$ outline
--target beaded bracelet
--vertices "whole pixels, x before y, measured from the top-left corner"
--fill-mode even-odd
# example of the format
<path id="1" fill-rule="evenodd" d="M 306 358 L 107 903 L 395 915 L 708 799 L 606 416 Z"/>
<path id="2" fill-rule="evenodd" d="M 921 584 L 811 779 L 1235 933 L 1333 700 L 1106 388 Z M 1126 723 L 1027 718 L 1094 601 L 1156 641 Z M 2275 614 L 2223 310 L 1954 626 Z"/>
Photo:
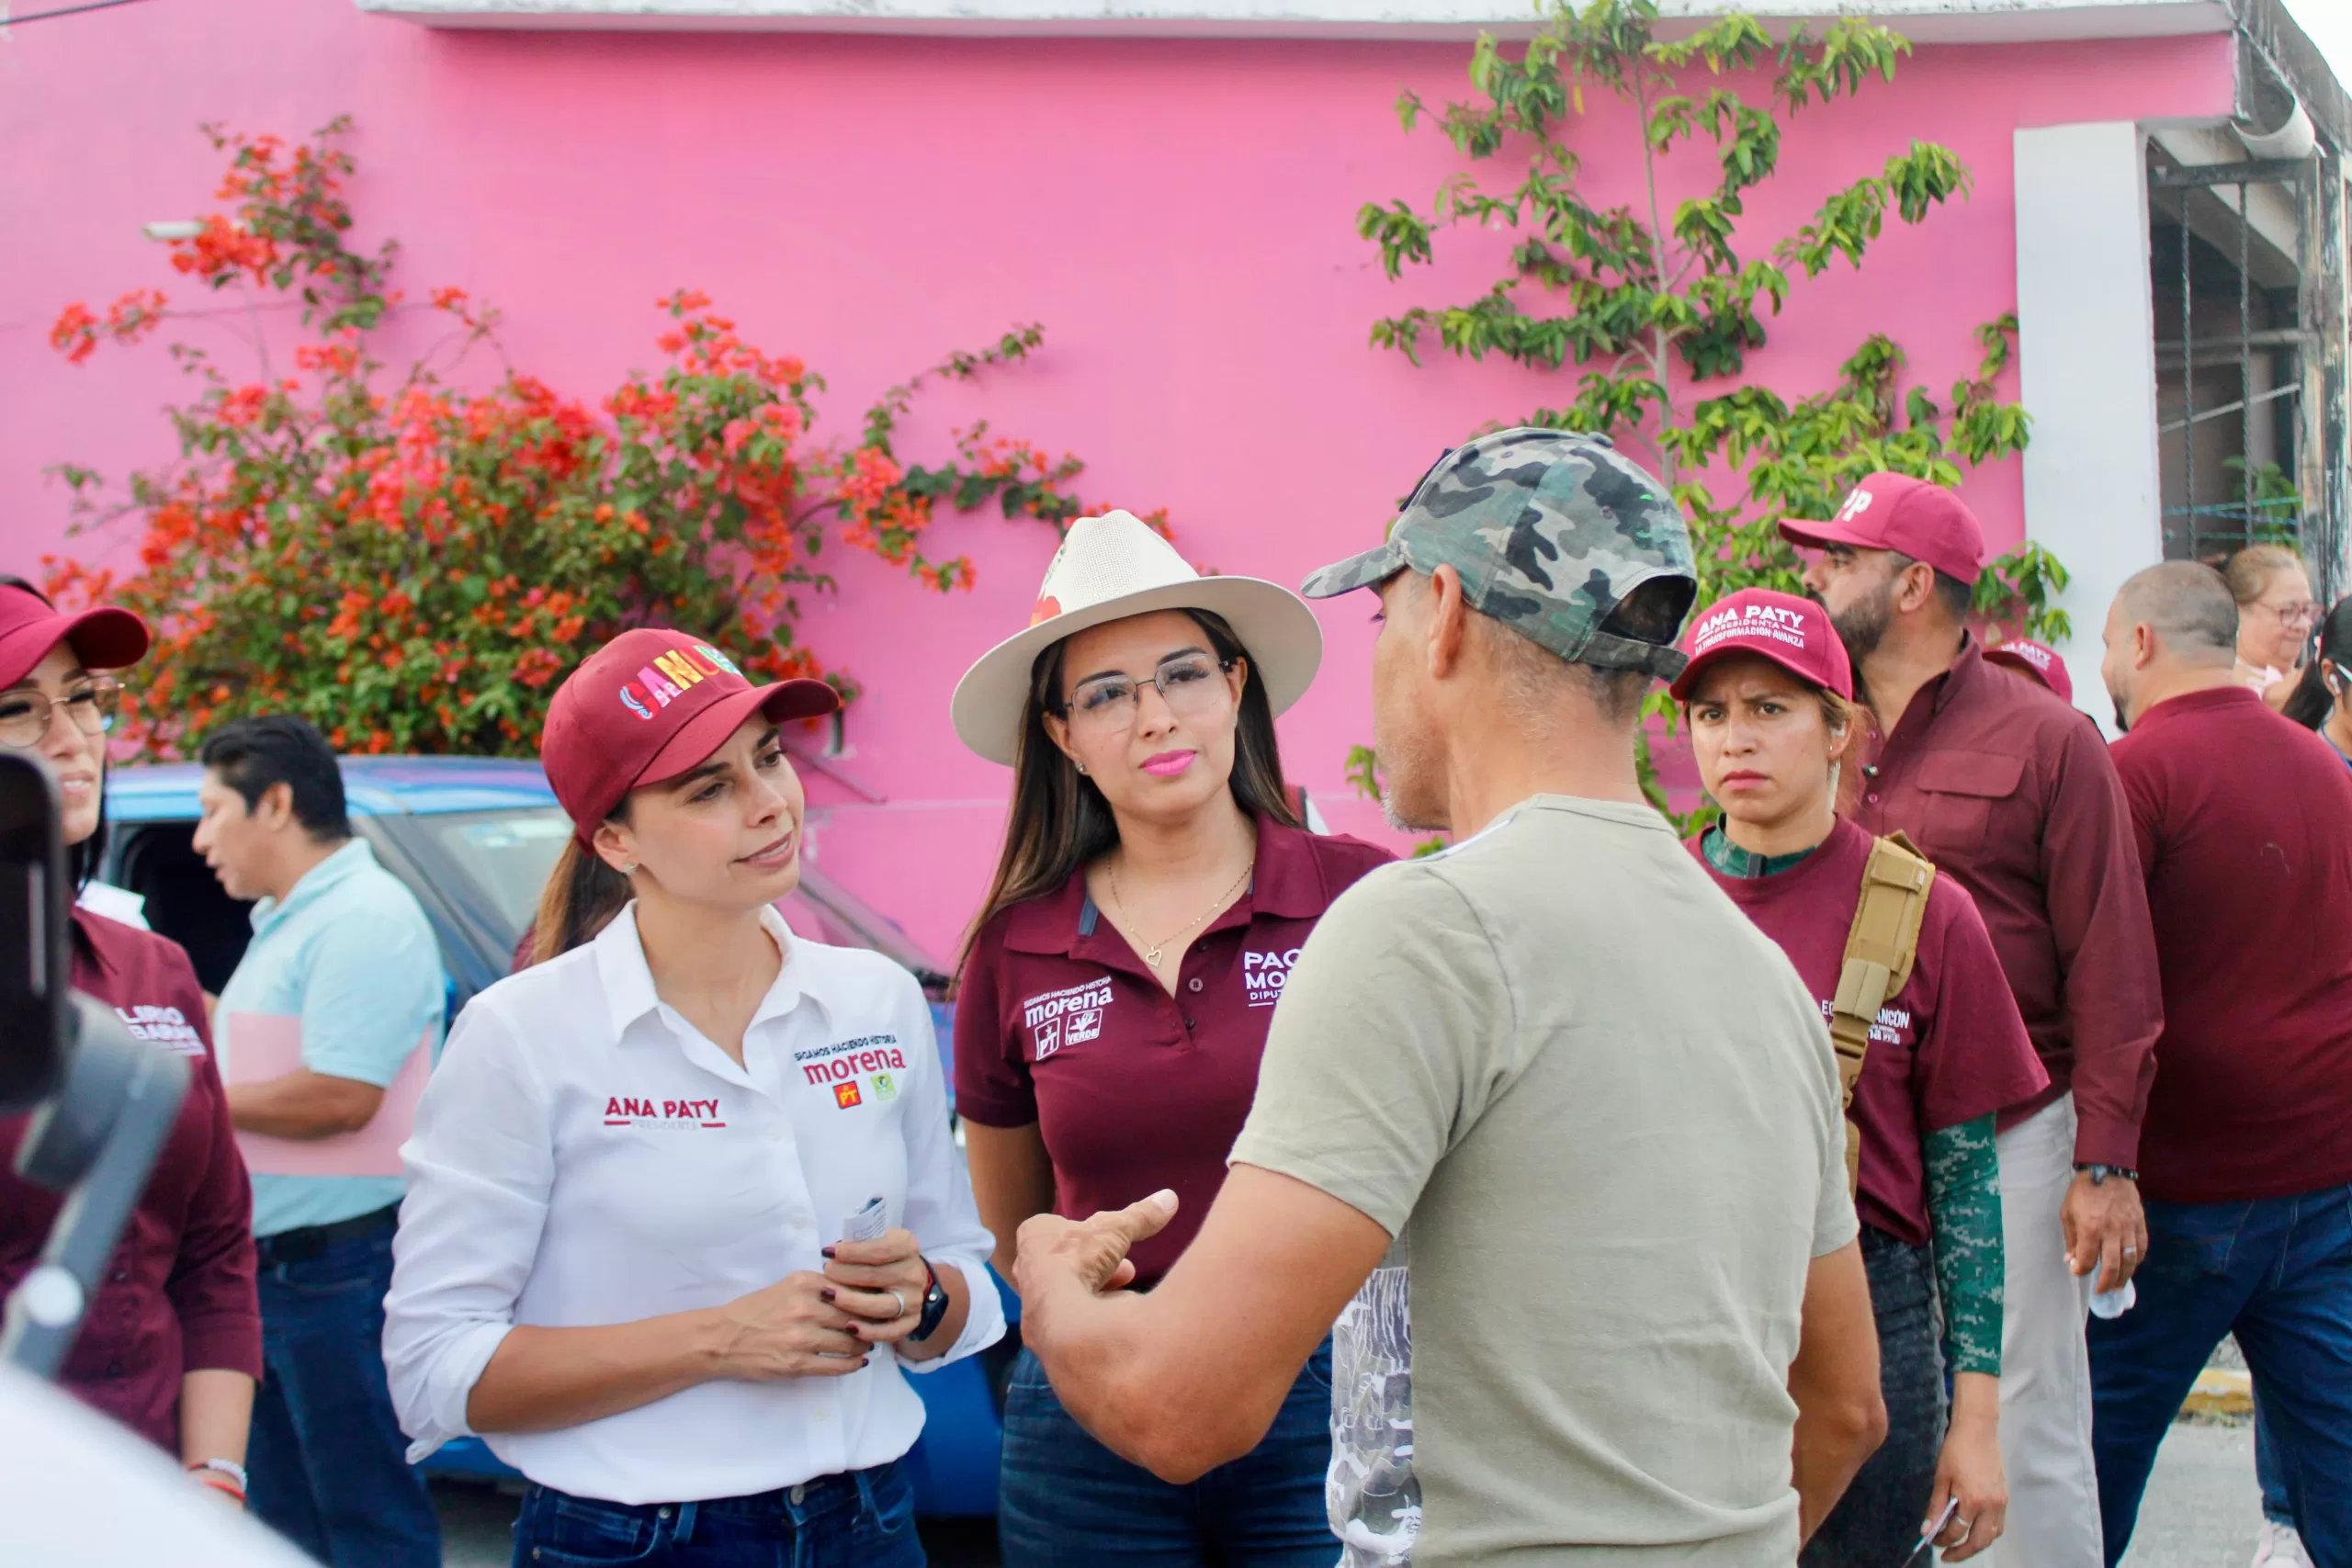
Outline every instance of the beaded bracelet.
<path id="1" fill-rule="evenodd" d="M 201 1483 L 233 1496 L 241 1506 L 246 1504 L 248 1479 L 244 1467 L 226 1459 L 215 1458 L 187 1465 L 187 1472 Z"/>

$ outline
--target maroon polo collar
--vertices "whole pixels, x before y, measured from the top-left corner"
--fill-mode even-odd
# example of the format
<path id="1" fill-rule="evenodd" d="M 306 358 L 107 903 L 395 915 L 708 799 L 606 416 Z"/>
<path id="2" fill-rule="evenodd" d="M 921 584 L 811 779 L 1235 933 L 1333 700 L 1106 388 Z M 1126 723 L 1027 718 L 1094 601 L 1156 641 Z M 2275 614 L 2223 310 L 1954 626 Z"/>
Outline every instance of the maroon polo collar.
<path id="1" fill-rule="evenodd" d="M 119 967 L 115 957 L 107 952 L 106 944 L 96 939 L 90 923 L 95 917 L 77 904 L 72 909 L 72 924 L 73 939 L 78 952 L 85 955 L 100 971 L 111 975 Z"/>
<path id="2" fill-rule="evenodd" d="M 1257 915 L 1308 919 L 1321 915 L 1332 899 L 1315 853 L 1310 831 L 1280 824 L 1261 813 L 1255 815 L 1258 832 L 1257 859 L 1250 887 L 1201 935 L 1248 925 Z M 1111 960 L 1126 950 L 1115 929 L 1107 930 L 1087 891 L 1085 867 L 1075 870 L 1060 890 L 1024 901 L 1010 911 L 1003 939 L 1005 947 L 1017 952 Z"/>

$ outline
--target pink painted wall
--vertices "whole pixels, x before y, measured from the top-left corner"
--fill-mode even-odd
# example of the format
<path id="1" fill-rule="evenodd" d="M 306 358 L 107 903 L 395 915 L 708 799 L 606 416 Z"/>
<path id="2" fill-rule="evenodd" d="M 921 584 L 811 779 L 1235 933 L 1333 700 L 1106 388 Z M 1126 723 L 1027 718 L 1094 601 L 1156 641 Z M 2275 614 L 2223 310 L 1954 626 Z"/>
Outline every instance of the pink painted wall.
<path id="1" fill-rule="evenodd" d="M 1396 500 L 1440 450 L 1483 423 L 1566 400 L 1573 385 L 1496 364 L 1410 366 L 1365 345 L 1375 315 L 1467 298 L 1494 276 L 1505 236 L 1443 238 L 1440 267 L 1390 285 L 1352 225 L 1362 201 L 1402 196 L 1423 204 L 1455 160 L 1439 136 L 1400 134 L 1390 106 L 1406 83 L 1435 100 L 1463 93 L 1466 45 L 440 32 L 363 16 L 342 0 L 158 0 L 20 28 L 0 44 L 0 231 L 8 249 L 0 333 L 0 570 L 28 570 L 61 537 L 66 497 L 40 470 L 67 458 L 117 473 L 170 452 L 159 406 L 176 388 L 159 344 L 67 367 L 44 343 L 59 306 L 154 284 L 218 312 L 184 328 L 232 364 L 251 363 L 243 311 L 189 291 L 138 225 L 209 210 L 220 163 L 194 130 L 203 120 L 296 136 L 346 110 L 357 118 L 362 226 L 401 238 L 409 289 L 454 283 L 503 308 L 512 358 L 565 390 L 592 394 L 654 359 L 655 299 L 681 284 L 707 289 L 766 348 L 799 353 L 831 378 L 837 429 L 881 386 L 1017 321 L 1043 321 L 1051 334 L 1040 362 L 924 403 L 909 455 L 941 451 L 944 431 L 975 416 L 1088 460 L 1087 496 L 1171 511 L 1180 544 L 1195 561 L 1283 581 L 1377 538 Z M 2211 37 L 2062 46 L 1927 49 L 1861 104 L 1804 113 L 1786 139 L 1783 179 L 1753 205 L 1753 234 L 1785 233 L 1826 188 L 1874 169 L 1915 136 L 1950 143 L 1974 170 L 1973 199 L 1883 242 L 1867 271 L 1800 284 L 1762 364 L 1784 391 L 1812 390 L 1868 331 L 1890 331 L 1939 396 L 1975 359 L 1970 329 L 2014 303 L 2010 132 L 2019 125 L 2226 112 L 2232 45 Z M 1053 540 L 1043 527 L 980 517 L 943 523 L 940 545 L 981 559 L 976 592 L 929 599 L 866 557 L 838 560 L 843 589 L 808 617 L 810 640 L 867 684 L 842 764 L 889 798 L 872 807 L 820 781 L 812 853 L 936 952 L 947 953 L 986 879 L 1009 775 L 961 750 L 944 717 L 951 685 L 976 653 L 1022 625 Z M 1282 728 L 1291 771 L 1351 829 L 1377 823 L 1339 784 L 1348 745 L 1367 739 L 1367 602 L 1325 604 L 1326 672 Z M 1623 116 L 1601 105 L 1573 138 L 1603 195 L 1631 195 Z M 1967 493 L 2002 548 L 2022 534 L 2015 464 L 1973 479 Z M 1694 186 L 1712 170 L 1702 153 L 1681 160 Z"/>

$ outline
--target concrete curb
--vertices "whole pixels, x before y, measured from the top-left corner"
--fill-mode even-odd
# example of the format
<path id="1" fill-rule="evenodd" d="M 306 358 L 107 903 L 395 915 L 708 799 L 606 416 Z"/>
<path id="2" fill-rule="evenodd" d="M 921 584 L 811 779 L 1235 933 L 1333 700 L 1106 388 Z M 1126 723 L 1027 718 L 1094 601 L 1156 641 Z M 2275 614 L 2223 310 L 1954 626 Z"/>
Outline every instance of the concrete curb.
<path id="1" fill-rule="evenodd" d="M 2184 1413 L 2209 1416 L 2249 1416 L 2254 1408 L 2250 1372 L 2241 1370 L 2209 1366 L 2199 1374 L 2182 1407 Z"/>

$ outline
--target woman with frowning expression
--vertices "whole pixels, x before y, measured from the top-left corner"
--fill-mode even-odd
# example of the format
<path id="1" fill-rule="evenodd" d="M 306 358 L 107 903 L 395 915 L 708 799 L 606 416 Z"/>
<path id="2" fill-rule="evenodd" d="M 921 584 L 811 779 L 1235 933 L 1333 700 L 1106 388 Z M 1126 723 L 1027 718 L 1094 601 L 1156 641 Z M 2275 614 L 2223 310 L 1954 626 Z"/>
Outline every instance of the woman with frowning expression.
<path id="1" fill-rule="evenodd" d="M 1032 626 L 983 656 L 958 684 L 952 711 L 959 735 L 980 756 L 1013 767 L 1013 800 L 997 873 L 962 962 L 955 1038 L 958 1095 L 978 1206 L 998 1244 L 996 1269 L 1010 1280 L 1020 1223 L 1042 1212 L 1080 1217 L 1170 1189 L 1182 1200 L 1172 1224 L 1134 1250 L 1137 1289 L 1148 1289 L 1173 1264 L 1208 1211 L 1251 1100 L 1272 1007 L 1308 931 L 1342 889 L 1387 856 L 1373 845 L 1306 832 L 1282 777 L 1272 719 L 1306 689 L 1320 656 L 1320 631 L 1303 601 L 1270 581 L 1196 575 L 1165 541 L 1131 515 L 1119 513 L 1076 522 L 1046 574 Z M 1331 1393 L 1329 1345 L 1310 1359 L 1260 1449 L 1187 1487 L 1168 1484 L 1103 1448 L 1065 1412 L 1032 1354 L 1016 1361 L 1006 1398 L 999 1532 L 1008 1568 L 1131 1562 L 1269 1568 L 1329 1568 L 1335 1548 L 1323 1508 Z"/>
<path id="2" fill-rule="evenodd" d="M 1806 1519 L 1805 1568 L 1880 1568 L 1904 1560 L 1923 1534 L 1933 1534 L 1947 1562 L 1975 1556 L 2002 1534 L 2007 1500 L 1997 1436 L 2004 1254 L 1994 1123 L 1998 1111 L 2029 1099 L 2046 1083 L 1978 911 L 1962 887 L 1941 876 L 1931 884 L 1911 976 L 1877 1014 L 1848 1116 L 1860 1135 L 1857 1207 L 1879 1338 L 1889 1435 L 1826 1519 Z M 1841 763 L 1856 733 L 1849 656 L 1820 605 L 1777 592 L 1749 590 L 1694 616 L 1688 666 L 1671 690 L 1684 707 L 1702 781 L 1723 817 L 1689 845 L 1719 885 L 1789 956 L 1828 1015 L 1874 840 L 1836 813 Z M 1938 1299 L 1955 1351 L 1949 1421 L 1938 1331 Z M 1808 1456 L 1801 1420 L 1794 1462 L 1802 1473 Z"/>

